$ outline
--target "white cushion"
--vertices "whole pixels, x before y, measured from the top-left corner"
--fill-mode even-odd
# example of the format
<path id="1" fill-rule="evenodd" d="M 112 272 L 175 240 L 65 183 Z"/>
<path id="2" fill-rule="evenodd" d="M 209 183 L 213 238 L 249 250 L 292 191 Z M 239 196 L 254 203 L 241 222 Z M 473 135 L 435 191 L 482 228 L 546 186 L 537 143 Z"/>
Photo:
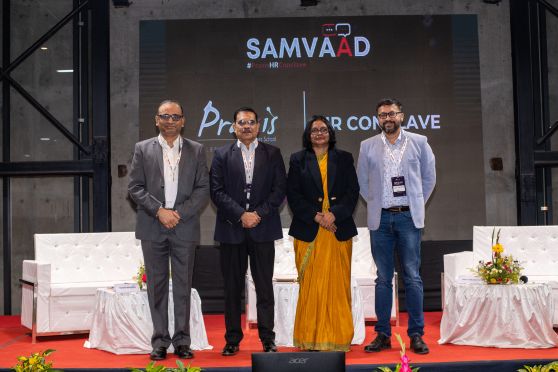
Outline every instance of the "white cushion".
<path id="1" fill-rule="evenodd" d="M 521 263 L 524 268 L 523 274 L 528 276 L 533 275 L 545 275 L 558 278 L 558 226 L 496 226 L 496 232 L 500 229 L 500 242 L 504 248 L 504 254 L 510 254 Z M 473 231 L 473 250 L 478 257 L 488 261 L 491 257 L 491 238 L 494 227 L 490 226 L 474 226 Z"/>
<path id="2" fill-rule="evenodd" d="M 64 234 L 35 234 L 35 260 L 42 263 L 50 263 L 52 267 L 51 283 L 82 282 L 89 282 L 100 279 L 108 281 L 123 281 L 130 280 L 143 260 L 140 241 L 135 239 L 134 232 L 118 232 L 114 233 L 86 233 Z"/>
<path id="3" fill-rule="evenodd" d="M 24 260 L 23 265 L 23 278 L 35 284 L 37 289 L 37 333 L 57 333 L 89 330 L 91 323 L 97 288 L 109 287 L 118 282 L 131 282 L 143 260 L 140 240 L 135 239 L 135 232 L 110 232 L 105 233 L 39 234 L 35 234 L 35 260 Z M 33 289 L 25 285 L 22 294 L 22 324 L 31 329 L 32 319 Z"/>

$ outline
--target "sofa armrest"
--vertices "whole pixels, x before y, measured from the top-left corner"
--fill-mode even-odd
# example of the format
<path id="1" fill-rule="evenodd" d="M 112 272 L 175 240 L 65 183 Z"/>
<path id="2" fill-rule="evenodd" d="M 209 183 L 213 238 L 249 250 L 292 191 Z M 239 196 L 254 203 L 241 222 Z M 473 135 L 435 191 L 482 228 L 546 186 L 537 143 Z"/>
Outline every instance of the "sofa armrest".
<path id="1" fill-rule="evenodd" d="M 455 281 L 461 276 L 472 276 L 473 274 L 469 269 L 475 267 L 475 262 L 474 253 L 471 251 L 465 251 L 449 254 L 444 255 L 444 277 L 446 280 Z"/>
<path id="2" fill-rule="evenodd" d="M 22 280 L 29 282 L 36 284 L 41 283 L 51 283 L 51 263 L 42 263 L 35 260 L 24 260 L 22 267 Z"/>
<path id="3" fill-rule="evenodd" d="M 38 262 L 34 260 L 24 260 L 22 266 L 22 278 L 24 281 L 36 284 L 37 282 L 37 270 Z"/>
<path id="4" fill-rule="evenodd" d="M 36 340 L 36 334 L 40 332 L 47 332 L 49 329 L 49 302 L 52 276 L 51 269 L 51 264 L 32 260 L 24 260 L 22 267 L 22 280 L 24 284 L 31 284 L 32 288 L 29 285 L 22 287 L 22 306 L 21 323 L 32 330 L 32 339 Z"/>

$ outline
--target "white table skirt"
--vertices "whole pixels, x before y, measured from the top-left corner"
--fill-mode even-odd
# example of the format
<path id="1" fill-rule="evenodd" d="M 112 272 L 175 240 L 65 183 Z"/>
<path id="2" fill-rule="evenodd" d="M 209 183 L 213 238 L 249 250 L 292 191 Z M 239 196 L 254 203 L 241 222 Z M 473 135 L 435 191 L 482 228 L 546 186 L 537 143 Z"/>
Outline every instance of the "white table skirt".
<path id="1" fill-rule="evenodd" d="M 153 330 L 146 290 L 133 293 L 116 293 L 111 289 L 97 289 L 96 304 L 89 336 L 89 340 L 85 342 L 84 347 L 89 348 L 96 348 L 118 354 L 143 354 L 152 352 L 151 339 Z M 201 309 L 201 300 L 196 290 L 192 288 L 191 297 L 191 308 L 190 323 L 191 349 L 196 350 L 204 350 L 213 348 L 209 345 Z M 169 296 L 169 331 L 172 337 L 174 330 L 173 300 L 171 292 Z M 172 344 L 168 350 L 173 351 Z"/>
<path id="2" fill-rule="evenodd" d="M 462 284 L 452 283 L 446 293 L 443 315 L 440 328 L 440 344 L 450 343 L 454 344 L 504 348 L 550 348 L 558 345 L 558 337 L 552 326 L 552 317 L 554 310 L 554 306 L 551 295 L 551 288 L 545 284 L 493 285 L 479 284 Z"/>
<path id="3" fill-rule="evenodd" d="M 275 320 L 274 329 L 276 336 L 276 345 L 283 346 L 294 347 L 293 342 L 294 324 L 299 293 L 299 286 L 297 282 L 274 282 L 275 312 Z M 352 344 L 363 344 L 365 337 L 365 323 L 362 299 L 359 288 L 356 282 L 352 282 L 351 288 L 352 298 L 352 310 L 354 333 Z"/>

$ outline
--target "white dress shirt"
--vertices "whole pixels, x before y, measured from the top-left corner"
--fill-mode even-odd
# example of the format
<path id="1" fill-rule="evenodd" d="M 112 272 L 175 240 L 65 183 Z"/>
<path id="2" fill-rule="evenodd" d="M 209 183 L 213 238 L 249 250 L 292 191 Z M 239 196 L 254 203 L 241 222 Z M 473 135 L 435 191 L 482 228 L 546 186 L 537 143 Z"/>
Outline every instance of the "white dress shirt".
<path id="1" fill-rule="evenodd" d="M 179 135 L 173 143 L 172 147 L 168 145 L 167 141 L 159 133 L 158 140 L 162 148 L 163 153 L 165 198 L 164 207 L 171 210 L 174 206 L 177 194 L 179 173 L 179 164 L 181 155 L 182 139 Z"/>

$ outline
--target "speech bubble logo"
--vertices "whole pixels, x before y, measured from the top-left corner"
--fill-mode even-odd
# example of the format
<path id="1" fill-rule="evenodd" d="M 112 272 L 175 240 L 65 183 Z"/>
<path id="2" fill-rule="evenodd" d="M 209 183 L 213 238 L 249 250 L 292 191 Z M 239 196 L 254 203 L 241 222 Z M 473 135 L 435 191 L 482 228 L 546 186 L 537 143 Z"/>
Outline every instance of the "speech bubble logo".
<path id="1" fill-rule="evenodd" d="M 335 26 L 335 31 L 338 36 L 345 37 L 349 36 L 351 33 L 351 25 L 348 23 L 337 23 Z"/>

